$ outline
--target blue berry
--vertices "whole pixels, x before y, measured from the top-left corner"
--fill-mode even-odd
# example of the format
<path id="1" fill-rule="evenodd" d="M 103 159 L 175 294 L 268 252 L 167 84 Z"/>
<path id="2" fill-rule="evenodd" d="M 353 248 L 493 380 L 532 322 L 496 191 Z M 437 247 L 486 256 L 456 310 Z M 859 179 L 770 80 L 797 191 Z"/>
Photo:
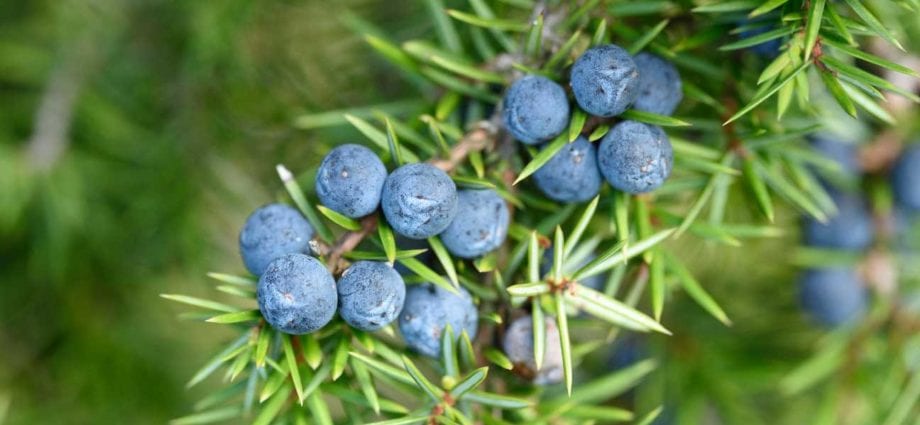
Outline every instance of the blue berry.
<path id="1" fill-rule="evenodd" d="M 874 225 L 871 214 L 862 198 L 831 189 L 830 193 L 838 209 L 838 213 L 828 219 L 827 223 L 822 223 L 810 217 L 805 219 L 804 232 L 804 239 L 807 245 L 826 248 L 846 250 L 862 250 L 866 248 L 874 241 Z"/>
<path id="2" fill-rule="evenodd" d="M 592 115 L 604 117 L 609 117 L 618 115 L 625 111 L 636 99 L 638 95 L 639 72 L 633 59 L 626 50 L 618 46 L 611 44 L 589 49 L 575 61 L 571 71 L 570 82 L 576 100 L 580 108 Z"/>
<path id="3" fill-rule="evenodd" d="M 535 184 L 547 197 L 560 202 L 570 203 L 586 201 L 596 196 L 600 189 L 602 180 L 597 164 L 596 147 L 583 136 L 579 136 L 576 140 L 566 145 L 545 164 L 533 174 Z"/>
<path id="4" fill-rule="evenodd" d="M 613 187 L 625 192 L 635 194 L 649 192 L 661 186 L 670 175 L 673 164 L 673 152 L 669 139 L 663 130 L 656 126 L 633 121 L 623 121 L 612 128 L 604 137 L 598 149 L 598 160 L 600 172 Z"/>
<path id="5" fill-rule="evenodd" d="M 374 152 L 364 146 L 353 144 L 345 144 L 335 148 L 326 155 L 317 171 L 316 180 L 316 192 L 321 203 L 327 207 L 348 217 L 357 218 L 371 214 L 376 210 L 380 202 L 382 188 L 387 175 L 387 171 L 383 163 Z"/>
<path id="6" fill-rule="evenodd" d="M 535 384 L 544 385 L 559 383 L 563 378 L 562 356 L 559 333 L 554 320 L 548 317 L 545 320 L 545 350 L 541 367 L 538 371 L 534 357 L 533 338 L 533 322 L 531 316 L 523 316 L 513 321 L 506 330 L 503 340 L 503 349 L 509 360 L 514 364 L 516 372 L 527 378 L 532 379 Z"/>
<path id="7" fill-rule="evenodd" d="M 309 242 L 314 234 L 313 228 L 301 214 L 294 208 L 281 204 L 269 204 L 254 211 L 247 219 L 239 237 L 239 245 L 242 258 L 247 269 L 256 276 L 261 275 L 271 262 L 277 258 L 290 253 L 309 253 Z"/>
<path id="8" fill-rule="evenodd" d="M 637 110 L 663 115 L 672 115 L 683 98 L 681 77 L 672 63 L 652 54 L 646 53 L 640 53 L 633 58 L 639 73 L 638 90 L 638 95 L 632 107 Z"/>
<path id="9" fill-rule="evenodd" d="M 892 184 L 895 197 L 901 206 L 914 211 L 920 210 L 920 145 L 914 145 L 904 150 L 894 167 L 891 174 Z"/>
<path id="10" fill-rule="evenodd" d="M 461 190 L 458 194 L 458 202 L 457 213 L 454 219 L 440 236 L 443 243 L 449 252 L 461 258 L 476 258 L 492 251 L 500 246 L 506 238 L 509 226 L 510 216 L 506 203 L 494 190 Z"/>
<path id="11" fill-rule="evenodd" d="M 564 89 L 552 80 L 539 76 L 526 76 L 514 82 L 504 96 L 502 113 L 504 122 L 507 129 L 516 139 L 526 144 L 536 144 L 550 140 L 558 135 L 567 128 L 570 110 L 569 104 Z"/>
<path id="12" fill-rule="evenodd" d="M 819 324 L 834 327 L 853 322 L 864 314 L 866 309 L 867 299 L 866 291 L 861 280 L 854 269 L 848 268 L 823 268 L 808 270 L 802 277 L 800 283 L 800 294 L 803 307 Z"/>
<path id="13" fill-rule="evenodd" d="M 392 266 L 385 262 L 367 261 L 358 261 L 350 266 L 342 275 L 338 281 L 339 312 L 341 317 L 350 325 L 355 328 L 366 331 L 375 331 L 384 327 L 396 319 L 402 309 L 406 292 L 405 285 L 402 278 Z"/>
<path id="14" fill-rule="evenodd" d="M 440 354 L 441 336 L 446 325 L 450 324 L 456 338 L 465 330 L 471 339 L 475 337 L 477 330 L 478 313 L 470 295 L 464 288 L 458 288 L 459 294 L 454 294 L 435 285 L 425 284 L 412 286 L 407 289 L 404 307 L 399 317 L 399 328 L 404 340 L 408 346 L 421 354 L 431 357 L 436 357 Z"/>
<path id="15" fill-rule="evenodd" d="M 304 334 L 313 332 L 325 326 L 334 316 L 337 304 L 336 284 L 331 274 L 322 263 L 313 257 L 302 254 L 287 254 L 271 262 L 258 281 L 257 296 L 259 308 L 264 318 L 271 326 L 279 331 L 290 334 Z"/>
<path id="16" fill-rule="evenodd" d="M 382 206 L 386 219 L 395 232 L 408 238 L 423 239 L 439 234 L 452 222 L 457 210 L 457 194 L 456 185 L 446 173 L 430 164 L 422 163 L 403 165 L 394 171 L 387 177 L 382 194 Z"/>
<path id="17" fill-rule="evenodd" d="M 815 151 L 821 154 L 825 157 L 837 163 L 840 167 L 841 171 L 847 175 L 856 175 L 860 173 L 860 165 L 858 159 L 857 145 L 856 144 L 843 142 L 828 134 L 819 134 L 810 138 L 810 144 Z"/>

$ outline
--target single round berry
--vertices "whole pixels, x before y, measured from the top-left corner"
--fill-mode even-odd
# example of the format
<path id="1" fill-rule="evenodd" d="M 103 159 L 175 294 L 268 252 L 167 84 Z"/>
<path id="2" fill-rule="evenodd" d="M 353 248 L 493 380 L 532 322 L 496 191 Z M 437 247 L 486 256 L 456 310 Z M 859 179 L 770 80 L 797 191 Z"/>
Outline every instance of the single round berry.
<path id="1" fill-rule="evenodd" d="M 337 304 L 336 284 L 331 274 L 322 263 L 315 258 L 302 254 L 287 254 L 273 261 L 258 280 L 257 297 L 259 308 L 264 318 L 274 328 L 287 334 L 304 334 L 313 332 L 325 326 L 334 316 Z"/>
<path id="2" fill-rule="evenodd" d="M 570 203 L 586 201 L 596 196 L 600 189 L 602 180 L 597 164 L 597 158 L 596 147 L 583 136 L 579 136 L 576 140 L 566 145 L 547 162 L 533 174 L 535 184 L 547 197 L 560 202 Z"/>
<path id="3" fill-rule="evenodd" d="M 338 281 L 339 312 L 341 317 L 350 325 L 355 328 L 366 331 L 375 331 L 384 327 L 396 319 L 402 309 L 406 292 L 404 281 L 397 271 L 389 263 L 372 261 L 358 261 L 350 266 L 342 275 Z"/>
<path id="4" fill-rule="evenodd" d="M 535 144 L 550 140 L 563 132 L 568 126 L 570 109 L 564 89 L 558 84 L 547 78 L 539 76 L 526 76 L 514 82 L 505 95 L 502 108 L 504 123 L 509 132 L 518 140 L 526 144 Z"/>
<path id="5" fill-rule="evenodd" d="M 570 82 L 576 100 L 580 108 L 592 115 L 604 117 L 609 117 L 618 115 L 625 111 L 636 99 L 639 93 L 638 89 L 639 75 L 635 62 L 626 50 L 618 46 L 611 44 L 596 47 L 589 49 L 575 61 L 571 71 Z"/>
<path id="6" fill-rule="evenodd" d="M 364 146 L 353 144 L 345 144 L 335 148 L 326 155 L 317 171 L 316 180 L 316 190 L 318 198 L 323 205 L 339 213 L 352 218 L 359 218 L 373 213 L 380 203 L 381 193 L 387 175 L 387 171 L 383 163 L 374 152 Z"/>
<path id="7" fill-rule="evenodd" d="M 531 316 L 523 316 L 513 321 L 506 330 L 503 341 L 503 349 L 509 360 L 514 364 L 516 372 L 528 379 L 532 379 L 535 384 L 544 385 L 559 383 L 563 378 L 562 356 L 559 333 L 554 321 L 550 317 L 545 318 L 545 349 L 541 369 L 537 369 L 534 355 L 533 340 L 533 322 Z"/>
<path id="8" fill-rule="evenodd" d="M 435 285 L 426 284 L 412 286 L 407 289 L 405 302 L 402 312 L 399 317 L 399 328 L 404 340 L 408 346 L 421 354 L 432 357 L 437 357 L 440 353 L 442 333 L 447 324 L 451 326 L 453 334 L 458 338 L 464 329 L 471 339 L 475 337 L 477 330 L 478 313 L 470 295 L 464 288 L 458 288 L 458 294 L 452 293 Z"/>
<path id="9" fill-rule="evenodd" d="M 818 153 L 830 160 L 838 164 L 841 172 L 847 175 L 858 175 L 860 172 L 860 166 L 858 158 L 858 153 L 856 144 L 843 142 L 831 135 L 827 134 L 819 134 L 809 138 L 811 147 Z"/>
<path id="10" fill-rule="evenodd" d="M 915 211 L 920 210 L 920 145 L 913 145 L 903 151 L 894 168 L 891 175 L 893 189 L 895 197 L 899 204 L 908 209 Z"/>
<path id="11" fill-rule="evenodd" d="M 439 234 L 452 222 L 457 210 L 457 194 L 456 185 L 445 172 L 429 164 L 423 163 L 416 163 L 402 166 L 394 171 L 387 177 L 382 194 L 382 206 L 387 221 L 395 232 L 408 238 L 423 239 Z"/>
<path id="12" fill-rule="evenodd" d="M 658 56 L 647 53 L 640 53 L 633 58 L 639 74 L 638 89 L 638 95 L 632 107 L 637 110 L 663 115 L 672 115 L 683 97 L 681 78 L 675 66 L 670 62 Z"/>
<path id="13" fill-rule="evenodd" d="M 257 276 L 261 275 L 272 261 L 286 254 L 295 253 L 309 253 L 309 242 L 314 234 L 313 228 L 301 214 L 294 208 L 281 204 L 269 204 L 256 210 L 248 217 L 240 234 L 239 239 L 240 252 L 246 268 L 253 274 Z"/>
<path id="14" fill-rule="evenodd" d="M 604 137 L 598 149 L 598 160 L 600 172 L 613 187 L 625 192 L 635 194 L 649 192 L 661 186 L 670 175 L 673 163 L 673 153 L 671 144 L 665 132 L 660 127 L 633 121 L 623 121 L 612 128 Z"/>
<path id="15" fill-rule="evenodd" d="M 855 271 L 850 268 L 820 268 L 806 271 L 800 282 L 800 294 L 803 307 L 815 320 L 824 325 L 834 327 L 853 322 L 863 315 L 866 309 L 867 295 L 863 283 Z"/>
<path id="16" fill-rule="evenodd" d="M 507 235 L 510 219 L 510 215 L 505 201 L 493 190 L 459 190 L 457 213 L 453 221 L 440 235 L 442 242 L 450 253 L 462 258 L 475 258 L 488 253 L 501 246 Z"/>
<path id="17" fill-rule="evenodd" d="M 874 241 L 874 225 L 871 214 L 862 198 L 831 189 L 830 194 L 837 207 L 838 213 L 830 217 L 825 224 L 811 217 L 805 219 L 804 232 L 804 239 L 807 245 L 832 249 L 849 250 L 862 250 L 866 248 Z"/>

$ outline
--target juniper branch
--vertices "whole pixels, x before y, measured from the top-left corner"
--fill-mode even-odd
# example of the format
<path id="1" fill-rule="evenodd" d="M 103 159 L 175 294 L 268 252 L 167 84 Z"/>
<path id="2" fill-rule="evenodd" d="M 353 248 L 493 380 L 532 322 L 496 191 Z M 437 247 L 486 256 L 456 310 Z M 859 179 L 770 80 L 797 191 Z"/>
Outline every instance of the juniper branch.
<path id="1" fill-rule="evenodd" d="M 495 143 L 497 132 L 496 126 L 487 121 L 481 121 L 475 125 L 473 129 L 465 134 L 452 148 L 445 159 L 433 159 L 427 162 L 446 172 L 450 172 L 454 169 L 473 152 L 481 151 L 488 148 Z M 327 255 L 327 264 L 330 270 L 335 274 L 347 268 L 348 262 L 342 258 L 347 253 L 353 250 L 370 234 L 376 230 L 378 219 L 376 215 L 370 215 L 361 219 L 361 229 L 356 231 L 349 231 L 340 236 L 333 246 L 328 246 L 319 241 L 314 241 L 319 253 Z"/>

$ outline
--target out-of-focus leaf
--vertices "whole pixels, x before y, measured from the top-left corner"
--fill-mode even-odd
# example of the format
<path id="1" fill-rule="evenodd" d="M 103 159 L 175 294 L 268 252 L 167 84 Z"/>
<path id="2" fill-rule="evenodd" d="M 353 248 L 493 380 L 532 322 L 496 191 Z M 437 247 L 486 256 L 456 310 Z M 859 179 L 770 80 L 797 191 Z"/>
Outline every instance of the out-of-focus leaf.
<path id="1" fill-rule="evenodd" d="M 348 356 L 348 340 L 351 338 L 343 336 L 343 337 L 339 339 L 333 358 L 333 364 L 331 372 L 332 380 L 335 381 L 341 376 L 344 371 L 347 364 Z"/>
<path id="2" fill-rule="evenodd" d="M 651 425 L 659 416 L 663 410 L 663 406 L 658 406 L 640 419 L 637 423 L 637 425 Z"/>
<path id="3" fill-rule="evenodd" d="M 575 389 L 570 397 L 558 396 L 539 405 L 542 411 L 552 411 L 562 405 L 569 403 L 576 405 L 589 405 L 602 402 L 611 399 L 637 385 L 643 378 L 656 369 L 657 363 L 653 360 L 642 360 L 626 368 L 615 371 L 607 375 L 589 381 Z"/>
<path id="4" fill-rule="evenodd" d="M 544 13 L 541 11 L 531 24 L 527 37 L 527 42 L 525 46 L 525 51 L 527 55 L 533 56 L 538 55 L 542 47 L 542 42 L 544 23 Z"/>
<path id="5" fill-rule="evenodd" d="M 650 30 L 644 33 L 641 37 L 631 44 L 628 50 L 630 54 L 635 55 L 642 51 L 651 41 L 655 39 L 667 25 L 670 21 L 668 19 L 664 19 L 657 24 Z"/>
<path id="6" fill-rule="evenodd" d="M 446 324 L 442 332 L 441 345 L 441 362 L 445 372 L 445 376 L 455 377 L 459 376 L 459 366 L 457 356 L 457 348 L 455 344 L 456 338 L 453 330 L 450 324 Z"/>
<path id="7" fill-rule="evenodd" d="M 222 324 L 230 324 L 255 321 L 262 317 L 260 312 L 257 308 L 253 310 L 248 310 L 222 314 L 208 318 L 206 322 Z"/>
<path id="8" fill-rule="evenodd" d="M 286 388 L 278 391 L 272 396 L 268 402 L 263 404 L 259 412 L 259 414 L 252 423 L 255 425 L 269 425 L 277 417 L 288 398 L 290 390 L 290 386 L 285 386 Z"/>
<path id="9" fill-rule="evenodd" d="M 481 367 L 471 372 L 458 383 L 450 390 L 450 394 L 454 399 L 458 399 L 468 392 L 477 387 L 486 379 L 488 372 L 488 367 Z"/>
<path id="10" fill-rule="evenodd" d="M 446 12 L 453 18 L 471 25 L 493 30 L 519 32 L 524 32 L 528 30 L 529 25 L 521 22 L 501 19 L 493 19 L 486 18 L 456 10 L 451 9 Z"/>
<path id="11" fill-rule="evenodd" d="M 842 109 L 854 118 L 857 117 L 857 113 L 855 105 L 847 94 L 838 80 L 831 72 L 825 71 L 821 71 L 820 74 L 825 85 L 828 90 L 833 96 Z"/>
<path id="12" fill-rule="evenodd" d="M 381 409 L 379 397 L 377 393 L 371 377 L 364 363 L 361 363 L 362 360 L 352 355 L 351 365 L 351 369 L 354 373 L 365 399 L 368 402 L 375 413 L 379 414 Z"/>
<path id="13" fill-rule="evenodd" d="M 493 72 L 480 69 L 474 66 L 450 59 L 450 58 L 439 56 L 433 56 L 429 58 L 431 62 L 445 69 L 461 76 L 469 78 L 473 80 L 481 81 L 489 83 L 503 84 L 505 80 L 500 74 Z"/>
<path id="14" fill-rule="evenodd" d="M 236 406 L 228 406 L 194 414 L 172 420 L 168 423 L 171 425 L 197 425 L 214 423 L 219 422 L 224 422 L 237 417 L 242 413 L 240 408 Z"/>
<path id="15" fill-rule="evenodd" d="M 719 50 L 724 51 L 730 51 L 743 49 L 762 44 L 766 42 L 784 37 L 795 32 L 800 28 L 793 26 L 779 28 L 739 40 L 719 47 Z"/>
<path id="16" fill-rule="evenodd" d="M 736 0 L 732 1 L 716 2 L 699 6 L 691 10 L 697 13 L 721 13 L 743 11 L 750 10 L 761 5 L 762 2 L 750 0 Z"/>
<path id="17" fill-rule="evenodd" d="M 311 414 L 311 418 L 314 424 L 319 425 L 333 425 L 333 420 L 326 404 L 322 397 L 321 391 L 317 389 L 307 399 L 307 406 Z"/>
<path id="18" fill-rule="evenodd" d="M 565 60 L 571 52 L 581 35 L 581 31 L 575 31 L 570 37 L 547 61 L 543 69 L 554 69 L 557 65 L 564 64 Z"/>
<path id="19" fill-rule="evenodd" d="M 326 225 L 320 218 L 306 197 L 303 191 L 291 172 L 282 164 L 276 165 L 276 171 L 290 196 L 299 209 L 304 215 L 323 241 L 330 242 L 333 240 L 333 234 Z"/>
<path id="20" fill-rule="evenodd" d="M 530 283 L 514 285 L 508 287 L 506 291 L 513 296 L 524 296 L 524 297 L 540 295 L 549 292 L 549 284 L 542 282 L 533 282 L 535 283 Z"/>
<path id="21" fill-rule="evenodd" d="M 463 398 L 463 400 L 488 406 L 496 407 L 504 409 L 519 409 L 531 406 L 531 403 L 525 400 L 519 398 L 495 394 L 477 391 L 473 390 L 466 394 Z"/>
<path id="22" fill-rule="evenodd" d="M 442 0 L 426 0 L 426 4 L 433 21 L 439 38 L 448 49 L 455 52 L 461 51 L 462 47 L 460 37 L 455 28 L 452 21 L 448 17 L 445 11 L 445 7 Z"/>
<path id="23" fill-rule="evenodd" d="M 613 323 L 639 331 L 647 331 L 651 330 L 670 335 L 670 332 L 654 319 L 627 305 L 585 286 L 578 285 L 575 296 L 569 300 L 578 302 L 579 306 L 586 309 L 590 313 Z"/>
<path id="24" fill-rule="evenodd" d="M 678 259 L 671 255 L 664 256 L 668 262 L 669 269 L 674 272 L 687 294 L 705 310 L 722 323 L 726 325 L 731 325 L 731 321 L 720 306 L 693 276 L 690 272 Z"/>
<path id="25" fill-rule="evenodd" d="M 806 61 L 810 58 L 821 27 L 825 6 L 826 0 L 814 0 L 810 2 L 808 13 L 807 25 L 805 29 L 804 52 L 804 57 Z"/>
<path id="26" fill-rule="evenodd" d="M 374 370 L 390 378 L 402 383 L 415 386 L 415 383 L 413 379 L 408 373 L 403 370 L 387 364 L 373 358 L 357 352 L 352 351 L 348 354 L 357 360 L 362 362 Z"/>
<path id="27" fill-rule="evenodd" d="M 664 127 L 684 127 L 691 126 L 691 124 L 676 118 L 633 109 L 629 109 L 620 115 L 621 118 L 627 119 Z"/>
<path id="28" fill-rule="evenodd" d="M 630 245 L 628 252 L 624 249 L 624 244 L 620 243 L 605 252 L 574 273 L 572 277 L 573 280 L 581 280 L 607 271 L 631 258 L 641 254 L 645 251 L 657 245 L 667 239 L 675 233 L 676 229 L 672 228 L 658 232 L 647 238 Z"/>
<path id="29" fill-rule="evenodd" d="M 902 51 L 906 50 L 891 33 L 859 0 L 844 0 L 858 16 L 877 34 Z"/>
<path id="30" fill-rule="evenodd" d="M 561 349 L 563 373 L 566 387 L 567 394 L 571 395 L 574 375 L 572 359 L 571 339 L 568 324 L 565 303 L 565 292 L 560 292 L 555 294 L 555 302 L 557 314 L 556 318 L 556 322 L 559 334 Z"/>
<path id="31" fill-rule="evenodd" d="M 352 231 L 356 231 L 361 229 L 361 224 L 357 221 L 330 209 L 322 205 L 316 205 L 321 214 L 344 229 Z"/>
<path id="32" fill-rule="evenodd" d="M 772 200 L 767 190 L 766 186 L 761 177 L 754 168 L 754 159 L 748 157 L 742 159 L 742 170 L 744 178 L 755 199 L 760 210 L 770 222 L 774 222 L 774 213 Z"/>
<path id="33" fill-rule="evenodd" d="M 240 309 L 229 305 L 195 297 L 177 294 L 160 294 L 161 297 L 169 300 L 210 310 L 231 313 L 238 312 Z"/>
<path id="34" fill-rule="evenodd" d="M 834 373 L 838 367 L 844 360 L 846 342 L 842 335 L 835 335 L 834 339 L 811 358 L 786 376 L 780 382 L 780 390 L 787 395 L 795 395 L 811 387 L 821 380 Z"/>
<path id="35" fill-rule="evenodd" d="M 428 238 L 428 242 L 440 264 L 447 274 L 451 284 L 456 287 L 459 287 L 459 283 L 456 270 L 452 259 L 446 248 L 437 236 Z"/>
<path id="36" fill-rule="evenodd" d="M 885 59 L 859 49 L 836 41 L 829 38 L 822 40 L 822 43 L 833 47 L 846 54 L 884 68 L 915 77 L 920 79 L 920 73 L 916 70 L 907 67 Z"/>
<path id="37" fill-rule="evenodd" d="M 442 276 L 432 270 L 422 262 L 414 258 L 406 258 L 402 259 L 398 259 L 398 262 L 426 281 L 434 284 L 452 293 L 458 293 L 456 286 Z"/>
<path id="38" fill-rule="evenodd" d="M 848 96 L 857 104 L 867 112 L 882 121 L 891 125 L 895 125 L 896 123 L 895 119 L 889 113 L 861 91 L 849 83 L 844 81 L 840 81 L 841 85 Z"/>
<path id="39" fill-rule="evenodd" d="M 808 67 L 810 63 L 806 62 L 799 66 L 794 71 L 774 85 L 773 87 L 757 96 L 749 102 L 746 106 L 742 108 L 725 122 L 724 124 L 728 124 L 736 120 L 751 111 L 790 82 L 800 73 Z"/>
<path id="40" fill-rule="evenodd" d="M 424 376 L 411 359 L 403 355 L 402 359 L 405 369 L 412 378 L 416 385 L 421 389 L 436 403 L 440 402 L 444 395 L 443 391 L 432 383 Z"/>
<path id="41" fill-rule="evenodd" d="M 607 36 L 607 23 L 606 19 L 601 19 L 598 25 L 592 38 L 592 46 L 596 46 L 606 44 Z"/>
<path id="42" fill-rule="evenodd" d="M 299 367 L 292 345 L 292 338 L 296 338 L 296 336 L 283 335 L 282 340 L 282 345 L 287 365 L 288 370 L 290 374 L 299 403 L 302 404 L 304 399 L 303 384 L 300 376 Z"/>
<path id="43" fill-rule="evenodd" d="M 775 9 L 787 3 L 790 0 L 768 0 L 755 9 L 750 12 L 749 17 L 756 17 L 762 15 Z"/>
<path id="44" fill-rule="evenodd" d="M 632 420 L 634 416 L 632 412 L 621 408 L 608 406 L 600 406 L 581 405 L 574 406 L 565 411 L 565 416 L 590 421 L 602 421 L 603 423 L 614 422 L 624 422 Z"/>
<path id="45" fill-rule="evenodd" d="M 210 278 L 226 283 L 241 286 L 253 286 L 257 284 L 257 279 L 252 277 L 247 277 L 215 272 L 210 272 L 206 274 Z"/>
<path id="46" fill-rule="evenodd" d="M 576 107 L 573 113 L 571 118 L 570 123 L 568 130 L 568 141 L 571 142 L 575 141 L 581 133 L 587 118 L 587 114 L 581 109 Z"/>

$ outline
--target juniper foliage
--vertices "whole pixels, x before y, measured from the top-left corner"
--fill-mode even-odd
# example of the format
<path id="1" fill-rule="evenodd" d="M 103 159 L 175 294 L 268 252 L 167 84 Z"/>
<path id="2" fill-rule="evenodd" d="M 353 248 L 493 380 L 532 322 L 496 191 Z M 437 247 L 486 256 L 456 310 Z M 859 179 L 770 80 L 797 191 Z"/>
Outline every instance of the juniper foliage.
<path id="1" fill-rule="evenodd" d="M 190 386 L 222 372 L 227 387 L 201 401 L 191 415 L 174 420 L 178 424 L 211 423 L 240 417 L 257 424 L 302 423 L 453 424 L 659 422 L 699 412 L 700 398 L 635 398 L 634 388 L 661 365 L 653 358 L 638 359 L 599 375 L 579 373 L 579 366 L 641 334 L 675 334 L 665 317 L 669 299 L 682 292 L 723 326 L 733 324 L 723 305 L 694 275 L 681 247 L 716 243 L 735 250 L 752 239 L 777 237 L 787 230 L 776 223 L 778 210 L 789 208 L 823 222 L 837 212 L 822 176 L 840 169 L 804 143 L 840 110 L 880 132 L 898 125 L 900 112 L 885 104 L 891 93 L 916 103 L 917 94 L 889 81 L 891 72 L 918 78 L 917 71 L 886 57 L 903 48 L 896 16 L 881 13 L 896 7 L 916 15 L 920 2 L 747 0 L 701 2 L 473 0 L 448 7 L 440 0 L 424 0 L 433 31 L 428 38 L 397 40 L 367 21 L 352 17 L 349 23 L 387 64 L 428 103 L 420 114 L 391 113 L 377 105 L 299 116 L 294 125 L 302 129 L 351 125 L 390 167 L 424 160 L 449 173 L 459 187 L 495 189 L 513 208 L 509 239 L 499 250 L 473 261 L 451 257 L 437 236 L 426 240 L 435 262 L 419 261 L 422 249 L 401 249 L 379 212 L 355 220 L 317 204 L 308 172 L 288 163 L 277 167 L 285 197 L 306 216 L 318 233 L 313 250 L 338 274 L 353 260 L 394 261 L 411 271 L 406 283 L 429 282 L 450 291 L 462 286 L 476 298 L 481 323 L 476 338 L 445 331 L 439 361 L 409 354 L 392 326 L 375 333 L 359 332 L 338 318 L 317 333 L 301 336 L 284 335 L 267 326 L 254 305 L 254 277 L 232 273 L 211 273 L 219 291 L 236 298 L 230 303 L 168 293 L 166 298 L 196 307 L 188 317 L 230 327 L 238 334 L 192 377 Z M 784 376 L 778 390 L 788 396 L 823 388 L 827 396 L 810 423 L 906 423 L 916 417 L 919 385 L 917 314 L 901 305 L 917 277 L 906 270 L 901 285 L 886 290 L 874 279 L 875 303 L 864 323 L 827 333 L 811 358 Z M 630 53 L 651 52 L 675 63 L 683 79 L 684 100 L 673 117 L 631 110 L 614 119 L 592 118 L 575 106 L 567 130 L 540 150 L 516 143 L 501 126 L 499 99 L 504 88 L 524 74 L 542 75 L 564 84 L 572 61 L 590 47 L 610 43 L 624 46 Z M 595 143 L 622 118 L 662 126 L 673 143 L 675 162 L 672 177 L 654 193 L 632 196 L 607 187 L 587 203 L 561 205 L 542 196 L 531 181 L 533 173 L 580 135 Z M 559 335 L 564 383 L 559 386 L 533 386 L 519 376 L 526 373 L 499 349 L 504 326 L 523 314 L 532 317 L 537 368 L 546 350 L 546 318 L 553 318 Z M 892 205 L 880 165 L 859 185 L 874 201 L 879 216 L 890 215 Z M 796 250 L 795 261 L 804 266 L 857 262 L 862 255 L 804 248 Z M 748 420 L 730 401 L 736 389 L 711 385 L 721 391 L 708 406 L 728 424 Z M 881 243 L 864 264 L 884 268 L 896 256 Z M 748 205 L 758 213 L 737 221 L 730 209 Z M 581 283 L 600 274 L 606 282 L 594 290 Z M 858 413 L 847 412 L 849 396 L 860 400 Z"/>

